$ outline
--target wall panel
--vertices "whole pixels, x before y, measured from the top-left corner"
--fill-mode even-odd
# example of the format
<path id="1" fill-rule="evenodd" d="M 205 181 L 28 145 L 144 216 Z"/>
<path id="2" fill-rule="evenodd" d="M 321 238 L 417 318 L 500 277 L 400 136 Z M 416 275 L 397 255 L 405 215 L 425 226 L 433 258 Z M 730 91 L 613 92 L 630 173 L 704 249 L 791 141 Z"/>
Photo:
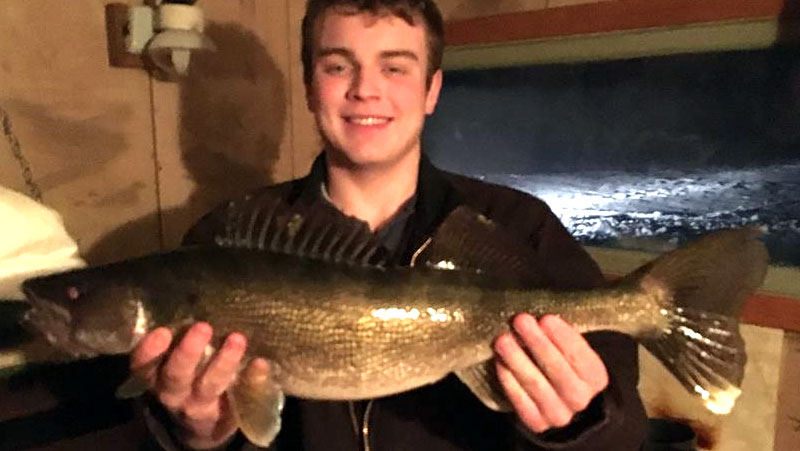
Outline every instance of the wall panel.
<path id="1" fill-rule="evenodd" d="M 291 115 L 293 135 L 293 159 L 294 176 L 299 177 L 304 175 L 309 171 L 311 164 L 320 151 L 321 143 L 313 117 L 307 108 L 301 61 L 301 24 L 305 9 L 305 2 L 290 2 L 289 35 L 291 71 Z"/>
<path id="2" fill-rule="evenodd" d="M 216 52 L 199 55 L 191 61 L 189 76 L 175 84 L 154 80 L 153 93 L 156 145 L 159 162 L 159 183 L 165 247 L 170 248 L 178 244 L 181 236 L 196 219 L 224 199 L 274 181 L 284 180 L 292 177 L 291 128 L 289 118 L 290 85 L 287 79 L 289 71 L 289 52 L 288 1 L 245 1 L 207 0 L 199 4 L 205 11 L 207 20 L 206 34 L 217 46 Z"/>
<path id="3" fill-rule="evenodd" d="M 0 183 L 29 192 L 22 175 L 23 166 L 29 165 L 32 185 L 40 191 L 44 202 L 62 213 L 68 230 L 78 239 L 82 252 L 95 262 L 111 260 L 157 248 L 157 225 L 153 220 L 143 222 L 136 241 L 103 242 L 107 233 L 154 210 L 156 202 L 151 140 L 150 111 L 147 76 L 144 72 L 113 69 L 107 64 L 104 12 L 104 1 L 63 2 L 54 0 L 43 0 L 37 2 L 7 1 L 0 3 L 0 103 L 12 132 L 6 128 L 0 148 L 1 155 Z M 19 143 L 15 151 L 12 141 Z"/>
<path id="4" fill-rule="evenodd" d="M 478 17 L 496 14 L 535 10 L 542 9 L 547 7 L 548 0 L 500 0 L 494 1 L 472 0 L 437 0 L 436 2 L 446 20 L 455 20 Z"/>

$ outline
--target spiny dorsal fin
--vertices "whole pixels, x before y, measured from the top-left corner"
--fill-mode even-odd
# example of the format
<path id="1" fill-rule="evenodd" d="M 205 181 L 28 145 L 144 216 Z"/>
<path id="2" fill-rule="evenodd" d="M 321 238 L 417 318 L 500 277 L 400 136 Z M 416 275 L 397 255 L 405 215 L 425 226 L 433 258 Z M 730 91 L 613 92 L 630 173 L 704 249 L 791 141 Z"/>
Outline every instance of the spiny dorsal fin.
<path id="1" fill-rule="evenodd" d="M 228 204 L 225 222 L 224 233 L 216 236 L 215 241 L 218 246 L 260 250 L 314 259 L 334 263 L 365 266 L 384 266 L 387 253 L 365 222 L 343 215 L 331 207 L 323 204 L 291 206 L 282 199 L 267 193 L 256 196 L 248 196 L 238 201 L 233 201 Z"/>
<path id="2" fill-rule="evenodd" d="M 487 274 L 506 283 L 528 287 L 544 286 L 546 279 L 530 247 L 523 245 L 499 224 L 465 206 L 459 206 L 449 214 L 431 239 L 418 260 L 413 263 L 417 266 L 423 264 L 432 268 L 461 270 Z"/>

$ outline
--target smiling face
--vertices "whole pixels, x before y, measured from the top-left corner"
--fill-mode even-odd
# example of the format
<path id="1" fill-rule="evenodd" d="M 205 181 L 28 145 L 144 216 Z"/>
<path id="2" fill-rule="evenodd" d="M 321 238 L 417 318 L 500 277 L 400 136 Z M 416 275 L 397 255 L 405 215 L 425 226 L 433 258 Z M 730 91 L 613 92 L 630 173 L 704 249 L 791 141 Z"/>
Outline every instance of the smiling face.
<path id="1" fill-rule="evenodd" d="M 330 163 L 359 168 L 391 165 L 409 158 L 418 158 L 420 151 L 420 136 L 425 117 L 434 111 L 441 85 L 441 72 L 437 71 L 428 84 L 426 79 L 427 61 L 426 31 L 421 20 L 416 20 L 414 26 L 391 14 L 376 15 L 368 12 L 348 15 L 330 8 L 318 19 L 315 30 L 315 43 L 312 61 L 313 75 L 311 85 L 307 86 L 308 104 L 324 140 Z"/>

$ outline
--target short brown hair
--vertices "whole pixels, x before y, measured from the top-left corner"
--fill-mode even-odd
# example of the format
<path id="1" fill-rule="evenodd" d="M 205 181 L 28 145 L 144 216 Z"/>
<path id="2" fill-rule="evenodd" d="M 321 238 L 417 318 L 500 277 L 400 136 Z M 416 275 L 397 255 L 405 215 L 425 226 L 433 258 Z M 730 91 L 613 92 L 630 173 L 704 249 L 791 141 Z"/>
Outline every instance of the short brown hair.
<path id="1" fill-rule="evenodd" d="M 310 85 L 313 79 L 314 30 L 317 19 L 326 11 L 331 8 L 339 8 L 346 14 L 357 14 L 363 12 L 369 12 L 377 15 L 389 13 L 402 19 L 410 25 L 415 25 L 415 18 L 422 18 L 426 31 L 428 52 L 427 59 L 427 81 L 429 85 L 434 74 L 441 66 L 444 44 L 444 31 L 442 15 L 433 0 L 308 0 L 302 24 L 302 45 L 301 56 L 303 67 L 303 77 L 306 85 Z"/>

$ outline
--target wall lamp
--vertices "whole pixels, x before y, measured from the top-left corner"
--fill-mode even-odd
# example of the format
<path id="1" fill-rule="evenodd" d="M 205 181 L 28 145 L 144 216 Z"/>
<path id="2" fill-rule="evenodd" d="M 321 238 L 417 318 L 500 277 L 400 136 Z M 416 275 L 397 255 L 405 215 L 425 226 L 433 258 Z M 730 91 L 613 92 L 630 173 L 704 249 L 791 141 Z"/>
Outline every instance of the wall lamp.
<path id="1" fill-rule="evenodd" d="M 203 34 L 204 22 L 202 10 L 194 5 L 195 0 L 156 0 L 147 5 L 137 6 L 115 3 L 105 5 L 108 41 L 109 61 L 113 67 L 144 67 L 159 79 L 174 80 L 187 74 L 192 53 L 215 50 L 214 44 Z"/>

